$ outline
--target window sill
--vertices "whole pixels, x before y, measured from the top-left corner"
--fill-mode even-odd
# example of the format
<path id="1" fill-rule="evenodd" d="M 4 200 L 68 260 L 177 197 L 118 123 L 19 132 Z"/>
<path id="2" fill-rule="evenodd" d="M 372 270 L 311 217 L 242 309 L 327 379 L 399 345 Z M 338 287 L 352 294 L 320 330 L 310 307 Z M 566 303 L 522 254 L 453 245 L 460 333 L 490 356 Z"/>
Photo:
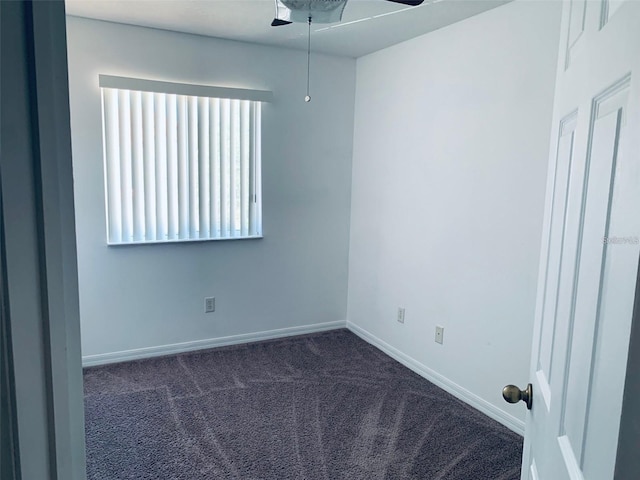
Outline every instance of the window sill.
<path id="1" fill-rule="evenodd" d="M 107 247 L 133 246 L 144 245 L 164 244 L 187 243 L 191 243 L 229 241 L 262 239 L 264 235 L 254 235 L 252 236 L 243 236 L 223 238 L 209 238 L 187 239 L 161 240 L 145 241 L 136 241 L 112 243 L 107 242 Z"/>

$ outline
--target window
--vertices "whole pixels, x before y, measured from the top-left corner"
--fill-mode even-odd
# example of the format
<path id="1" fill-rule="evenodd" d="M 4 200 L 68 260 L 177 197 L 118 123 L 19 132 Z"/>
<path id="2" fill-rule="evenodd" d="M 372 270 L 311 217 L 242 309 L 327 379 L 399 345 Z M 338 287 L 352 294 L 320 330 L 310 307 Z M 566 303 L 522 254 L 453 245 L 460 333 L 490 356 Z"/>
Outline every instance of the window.
<path id="1" fill-rule="evenodd" d="M 260 146 L 261 102 L 270 100 L 271 92 L 189 85 L 100 75 L 102 100 L 104 164 L 108 244 L 123 244 L 249 238 L 261 237 L 261 219 Z"/>

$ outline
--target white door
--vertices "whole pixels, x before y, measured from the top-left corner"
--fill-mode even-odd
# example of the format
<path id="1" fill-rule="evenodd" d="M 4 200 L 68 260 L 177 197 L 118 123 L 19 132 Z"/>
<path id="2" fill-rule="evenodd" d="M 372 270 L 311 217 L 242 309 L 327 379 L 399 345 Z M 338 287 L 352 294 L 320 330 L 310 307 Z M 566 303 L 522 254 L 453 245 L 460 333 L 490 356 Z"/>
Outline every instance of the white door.
<path id="1" fill-rule="evenodd" d="M 604 480 L 613 479 L 639 250 L 640 226 L 640 0 L 566 0 L 564 4 L 550 155 L 546 208 L 530 375 L 533 386 L 532 408 L 527 418 L 522 479 L 558 480 L 571 479 Z"/>

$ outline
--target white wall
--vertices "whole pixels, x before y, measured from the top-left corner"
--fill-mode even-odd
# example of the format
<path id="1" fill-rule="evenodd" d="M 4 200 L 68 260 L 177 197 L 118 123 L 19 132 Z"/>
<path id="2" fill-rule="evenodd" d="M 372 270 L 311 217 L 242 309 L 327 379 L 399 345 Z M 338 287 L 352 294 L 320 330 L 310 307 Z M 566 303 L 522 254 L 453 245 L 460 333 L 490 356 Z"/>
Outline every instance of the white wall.
<path id="1" fill-rule="evenodd" d="M 306 53 L 197 36 L 68 17 L 68 47 L 83 355 L 96 361 L 123 357 L 105 354 L 294 327 L 346 320 L 346 309 L 355 69 L 355 60 L 314 54 L 312 66 L 312 103 L 304 104 Z M 276 100 L 263 108 L 263 240 L 115 247 L 106 247 L 99 80 L 100 73 L 181 82 L 271 90 Z M 204 296 L 216 296 L 216 313 L 204 314 Z"/>
<path id="2" fill-rule="evenodd" d="M 512 382 L 524 387 L 527 382 L 544 199 L 544 193 L 559 31 L 560 2 L 515 2 L 418 38 L 358 59 L 357 66 L 350 253 L 348 319 L 352 328 L 490 414 L 518 430 L 523 428 L 524 405 L 510 406 L 501 399 L 501 387 Z M 444 345 L 434 343 L 435 325 L 445 326 Z M 396 322 L 397 307 L 406 307 L 405 325 Z"/>

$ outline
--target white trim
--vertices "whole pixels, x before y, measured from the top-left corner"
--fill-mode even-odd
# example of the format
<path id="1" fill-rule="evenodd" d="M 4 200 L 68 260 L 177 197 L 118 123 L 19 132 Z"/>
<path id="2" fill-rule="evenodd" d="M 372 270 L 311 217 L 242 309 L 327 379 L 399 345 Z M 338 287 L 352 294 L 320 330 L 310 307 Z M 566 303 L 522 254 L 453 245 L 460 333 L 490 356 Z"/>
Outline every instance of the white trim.
<path id="1" fill-rule="evenodd" d="M 169 355 L 211 348 L 252 342 L 286 337 L 291 336 L 325 331 L 337 329 L 346 327 L 346 321 L 337 321 L 263 331 L 187 342 L 178 343 L 154 347 L 148 347 L 116 352 L 83 356 L 82 361 L 84 367 L 115 363 L 140 359 Z"/>
<path id="2" fill-rule="evenodd" d="M 515 432 L 524 436 L 525 426 L 524 421 L 518 419 L 506 413 L 480 397 L 426 366 L 418 361 L 378 338 L 366 330 L 351 322 L 347 321 L 347 328 L 364 340 L 378 348 L 391 357 L 444 390 Z"/>
<path id="3" fill-rule="evenodd" d="M 575 455 L 575 453 L 567 434 L 557 438 L 564 462 L 571 480 L 584 480 L 582 469 Z"/>
<path id="4" fill-rule="evenodd" d="M 530 476 L 531 480 L 539 480 L 539 476 L 536 463 L 535 460 L 533 460 L 530 467 Z"/>
<path id="5" fill-rule="evenodd" d="M 264 102 L 270 102 L 274 99 L 271 91 L 244 89 L 203 85 L 198 85 L 152 80 L 131 78 L 100 74 L 99 77 L 99 86 L 102 88 L 111 88 L 131 90 L 192 96 L 216 98 L 226 98 L 244 100 L 250 100 Z"/>

